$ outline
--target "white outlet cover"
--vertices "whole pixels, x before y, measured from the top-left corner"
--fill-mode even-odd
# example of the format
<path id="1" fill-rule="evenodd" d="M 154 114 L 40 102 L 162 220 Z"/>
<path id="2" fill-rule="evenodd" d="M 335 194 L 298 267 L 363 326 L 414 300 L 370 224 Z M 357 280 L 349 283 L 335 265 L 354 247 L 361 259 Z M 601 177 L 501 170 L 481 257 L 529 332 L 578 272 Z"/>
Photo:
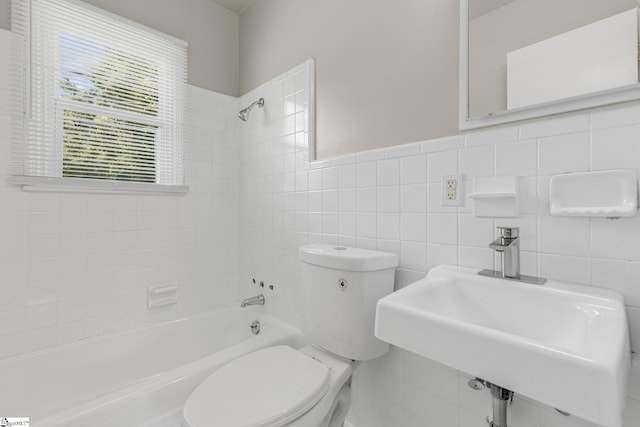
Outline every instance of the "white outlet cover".
<path id="1" fill-rule="evenodd" d="M 464 195 L 463 174 L 449 174 L 447 175 L 442 175 L 441 180 L 441 206 L 462 206 L 463 204 Z M 455 188 L 456 196 L 454 199 L 447 199 L 446 195 L 447 193 L 447 187 L 446 183 L 450 180 L 456 181 L 456 190 Z"/>

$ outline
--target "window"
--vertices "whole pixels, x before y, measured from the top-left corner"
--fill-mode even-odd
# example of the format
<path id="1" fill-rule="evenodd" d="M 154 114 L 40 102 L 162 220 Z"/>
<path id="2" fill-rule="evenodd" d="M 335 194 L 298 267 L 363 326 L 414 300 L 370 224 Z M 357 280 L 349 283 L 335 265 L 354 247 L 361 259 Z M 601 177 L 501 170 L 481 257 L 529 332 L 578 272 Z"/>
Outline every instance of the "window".
<path id="1" fill-rule="evenodd" d="M 14 143 L 14 181 L 29 186 L 53 186 L 58 190 L 68 187 L 102 191 L 153 191 L 184 192 L 183 140 L 184 96 L 186 77 L 186 44 L 182 41 L 147 28 L 78 1 L 68 0 L 13 0 L 13 30 L 25 36 L 27 65 L 25 94 L 27 98 L 25 140 Z"/>

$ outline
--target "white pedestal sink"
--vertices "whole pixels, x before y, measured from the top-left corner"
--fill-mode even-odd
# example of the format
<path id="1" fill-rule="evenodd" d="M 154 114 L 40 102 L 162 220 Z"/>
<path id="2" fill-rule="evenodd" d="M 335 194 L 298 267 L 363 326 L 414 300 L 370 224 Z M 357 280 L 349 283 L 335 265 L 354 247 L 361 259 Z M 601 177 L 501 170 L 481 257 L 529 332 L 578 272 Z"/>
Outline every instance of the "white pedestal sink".
<path id="1" fill-rule="evenodd" d="M 377 307 L 375 334 L 381 340 L 439 362 L 592 422 L 609 427 L 620 427 L 626 395 L 630 364 L 630 351 L 627 318 L 623 297 L 616 291 L 550 280 L 541 286 L 477 275 L 478 270 L 451 266 L 440 266 L 431 270 L 425 278 L 381 299 Z"/>

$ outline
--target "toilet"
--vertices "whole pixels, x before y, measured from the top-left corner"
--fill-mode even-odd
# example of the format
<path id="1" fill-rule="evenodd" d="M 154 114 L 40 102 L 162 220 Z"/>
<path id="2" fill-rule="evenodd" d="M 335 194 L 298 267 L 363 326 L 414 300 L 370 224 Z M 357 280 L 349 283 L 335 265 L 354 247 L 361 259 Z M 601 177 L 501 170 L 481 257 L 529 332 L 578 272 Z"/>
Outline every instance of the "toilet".
<path id="1" fill-rule="evenodd" d="M 306 297 L 305 311 L 308 324 L 308 341 L 311 345 L 298 350 L 284 345 L 265 348 L 240 357 L 216 371 L 194 390 L 185 404 L 182 425 L 187 427 L 342 427 L 350 406 L 351 394 L 351 377 L 360 362 L 377 358 L 385 354 L 390 346 L 374 337 L 375 308 L 378 300 L 393 291 L 394 275 L 397 259 L 396 254 L 332 245 L 315 244 L 300 247 L 298 255 Z"/>

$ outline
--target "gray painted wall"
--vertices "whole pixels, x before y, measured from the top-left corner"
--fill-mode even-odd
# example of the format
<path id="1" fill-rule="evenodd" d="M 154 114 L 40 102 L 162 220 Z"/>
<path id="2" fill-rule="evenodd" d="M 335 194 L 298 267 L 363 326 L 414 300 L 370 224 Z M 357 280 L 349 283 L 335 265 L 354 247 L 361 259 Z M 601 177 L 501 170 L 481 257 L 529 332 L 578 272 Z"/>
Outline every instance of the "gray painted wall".
<path id="1" fill-rule="evenodd" d="M 378 0 L 256 0 L 240 16 L 240 92 L 244 93 L 311 57 L 316 57 L 317 157 L 322 158 L 458 133 L 458 0 L 404 0 L 393 2 Z"/>
<path id="2" fill-rule="evenodd" d="M 190 84 L 222 93 L 235 96 L 239 95 L 238 75 L 238 15 L 207 0 L 85 0 L 86 2 L 132 20 L 182 39 L 189 43 L 189 72 L 188 79 Z M 10 0 L 0 0 L 0 28 L 10 29 Z"/>

